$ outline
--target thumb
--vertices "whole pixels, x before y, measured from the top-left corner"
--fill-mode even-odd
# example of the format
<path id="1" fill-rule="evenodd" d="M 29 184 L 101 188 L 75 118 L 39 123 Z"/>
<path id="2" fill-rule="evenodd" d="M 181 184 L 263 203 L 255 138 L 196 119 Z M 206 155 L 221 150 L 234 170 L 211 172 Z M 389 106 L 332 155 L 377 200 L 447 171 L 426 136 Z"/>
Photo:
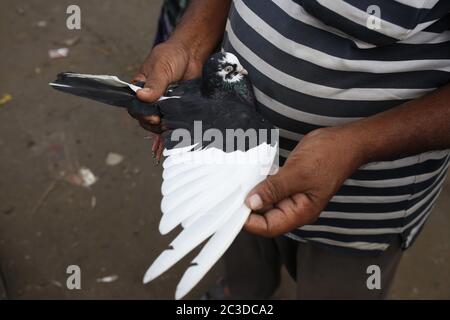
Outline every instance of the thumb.
<path id="1" fill-rule="evenodd" d="M 141 100 L 145 102 L 150 102 L 148 103 L 154 102 L 160 98 L 165 92 L 170 82 L 168 78 L 164 72 L 157 72 L 156 70 L 152 72 L 152 76 L 147 77 L 145 85 L 143 89 L 137 91 L 137 97 Z"/>
<path id="2" fill-rule="evenodd" d="M 276 175 L 269 176 L 250 191 L 246 199 L 246 205 L 254 211 L 257 211 L 272 205 L 290 196 L 291 195 L 290 191 L 288 187 L 288 181 L 289 177 L 284 173 L 284 170 L 280 169 Z"/>

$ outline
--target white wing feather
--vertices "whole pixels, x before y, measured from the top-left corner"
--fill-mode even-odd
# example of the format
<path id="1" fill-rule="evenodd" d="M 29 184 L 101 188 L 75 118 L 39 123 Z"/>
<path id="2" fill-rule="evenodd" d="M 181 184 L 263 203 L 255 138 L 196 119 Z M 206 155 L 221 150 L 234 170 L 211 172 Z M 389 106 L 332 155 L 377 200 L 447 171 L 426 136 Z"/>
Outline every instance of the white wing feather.
<path id="1" fill-rule="evenodd" d="M 146 272 L 144 279 L 144 283 L 151 281 L 167 270 L 205 240 L 211 237 L 193 261 L 194 265 L 188 268 L 177 287 L 176 294 L 176 299 L 180 299 L 196 285 L 224 253 L 242 228 L 251 210 L 243 203 L 248 192 L 268 175 L 276 155 L 277 147 L 266 144 L 262 144 L 246 152 L 239 151 L 227 153 L 214 148 L 199 150 L 193 150 L 195 146 L 164 151 L 164 155 L 168 156 L 163 165 L 164 170 L 162 190 L 163 196 L 161 207 L 163 214 L 160 224 L 160 232 L 165 235 L 181 223 L 184 229 L 172 242 L 169 249 L 163 251 Z"/>

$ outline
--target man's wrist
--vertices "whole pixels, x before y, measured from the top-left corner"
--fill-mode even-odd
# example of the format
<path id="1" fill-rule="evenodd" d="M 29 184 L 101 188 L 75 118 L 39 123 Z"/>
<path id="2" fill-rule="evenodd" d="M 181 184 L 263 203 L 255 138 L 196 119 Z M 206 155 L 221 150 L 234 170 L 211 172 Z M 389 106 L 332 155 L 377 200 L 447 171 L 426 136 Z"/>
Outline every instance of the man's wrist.
<path id="1" fill-rule="evenodd" d="M 173 33 L 169 40 L 175 41 L 182 44 L 192 59 L 200 61 L 202 64 L 218 45 L 222 38 L 224 31 L 229 9 L 231 4 L 231 0 L 193 0 L 188 7 L 180 22 Z"/>
<path id="2" fill-rule="evenodd" d="M 371 161 L 371 155 L 370 144 L 366 141 L 366 137 L 365 132 L 361 132 L 362 128 L 361 126 L 349 124 L 343 126 L 335 127 L 337 137 L 338 137 L 337 141 L 342 144 L 342 148 L 347 152 L 348 152 L 351 160 L 351 166 L 355 170 L 365 164 Z"/>

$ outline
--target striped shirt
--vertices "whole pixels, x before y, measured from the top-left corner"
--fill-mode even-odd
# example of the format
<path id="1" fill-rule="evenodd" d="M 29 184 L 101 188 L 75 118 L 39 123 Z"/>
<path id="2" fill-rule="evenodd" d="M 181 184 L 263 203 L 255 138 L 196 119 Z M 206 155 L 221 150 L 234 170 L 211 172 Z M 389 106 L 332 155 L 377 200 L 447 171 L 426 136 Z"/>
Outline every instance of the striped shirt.
<path id="1" fill-rule="evenodd" d="M 223 46 L 225 50 L 235 53 L 249 73 L 261 113 L 280 129 L 280 155 L 285 158 L 303 136 L 314 129 L 343 124 L 376 114 L 426 94 L 448 83 L 450 78 L 450 0 L 234 0 L 227 23 Z M 427 219 L 438 197 L 449 166 L 449 150 L 439 150 L 390 161 L 366 164 L 350 177 L 332 199 L 314 224 L 303 226 L 288 234 L 291 238 L 349 250 L 378 252 L 384 250 L 394 241 L 401 240 L 404 249 L 410 246 Z M 378 11 L 379 21 L 370 15 Z"/>

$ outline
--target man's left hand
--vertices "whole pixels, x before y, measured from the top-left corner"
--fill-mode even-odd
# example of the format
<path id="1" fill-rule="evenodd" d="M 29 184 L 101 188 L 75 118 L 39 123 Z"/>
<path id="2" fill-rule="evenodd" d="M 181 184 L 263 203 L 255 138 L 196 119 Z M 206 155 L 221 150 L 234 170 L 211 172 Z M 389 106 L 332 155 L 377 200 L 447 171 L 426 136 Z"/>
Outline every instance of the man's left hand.
<path id="1" fill-rule="evenodd" d="M 317 129 L 304 137 L 290 154 L 284 166 L 280 168 L 277 174 L 268 177 L 251 191 L 247 197 L 246 203 L 253 211 L 250 215 L 244 227 L 248 232 L 269 237 L 273 237 L 283 234 L 301 226 L 313 223 L 319 216 L 321 212 L 346 179 L 364 163 L 364 156 L 358 140 L 358 136 L 342 127 Z"/>

